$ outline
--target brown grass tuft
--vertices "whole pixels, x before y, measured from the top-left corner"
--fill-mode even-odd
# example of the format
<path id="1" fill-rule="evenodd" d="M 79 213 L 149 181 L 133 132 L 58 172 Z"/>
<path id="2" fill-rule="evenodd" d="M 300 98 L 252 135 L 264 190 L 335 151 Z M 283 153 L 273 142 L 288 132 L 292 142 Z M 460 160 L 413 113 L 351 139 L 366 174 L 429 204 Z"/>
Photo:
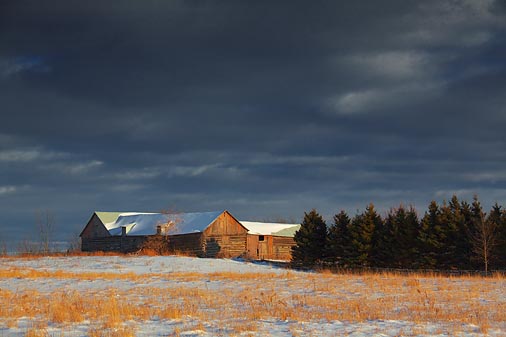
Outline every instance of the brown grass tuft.
<path id="1" fill-rule="evenodd" d="M 43 291 L 20 287 L 16 292 L 0 288 L 0 325 L 14 328 L 21 317 L 28 317 L 35 323 L 25 334 L 37 337 L 47 335 L 47 322 L 63 327 L 78 324 L 90 324 L 88 336 L 135 336 L 135 326 L 152 319 L 174 321 L 173 335 L 183 335 L 185 331 L 226 329 L 227 333 L 260 335 L 264 333 L 256 322 L 263 320 L 287 322 L 289 330 L 295 335 L 307 335 L 303 327 L 296 322 L 332 322 L 336 321 L 361 322 L 372 320 L 400 320 L 413 322 L 418 325 L 415 330 L 425 333 L 421 327 L 428 322 L 440 323 L 442 333 L 457 335 L 467 325 L 475 325 L 484 334 L 506 321 L 506 299 L 502 296 L 506 283 L 506 278 L 500 274 L 490 278 L 475 276 L 450 277 L 419 275 L 400 275 L 393 273 L 345 273 L 341 274 L 323 273 L 300 273 L 289 271 L 281 274 L 220 272 L 205 274 L 196 272 L 156 274 L 71 272 L 67 270 L 48 271 L 25 268 L 0 267 L 0 281 L 43 278 L 45 282 L 68 280 L 79 282 L 101 280 L 111 280 L 105 288 L 70 290 Z M 226 327 L 204 326 L 203 323 L 223 322 Z M 120 290 L 122 284 L 127 284 L 130 290 Z"/>

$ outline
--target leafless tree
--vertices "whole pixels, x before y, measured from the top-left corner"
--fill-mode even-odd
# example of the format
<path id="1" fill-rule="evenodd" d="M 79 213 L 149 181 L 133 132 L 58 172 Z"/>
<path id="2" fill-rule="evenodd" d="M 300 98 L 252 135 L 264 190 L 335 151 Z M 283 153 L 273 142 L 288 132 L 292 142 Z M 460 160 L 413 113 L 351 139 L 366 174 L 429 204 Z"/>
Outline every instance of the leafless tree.
<path id="1" fill-rule="evenodd" d="M 483 263 L 485 273 L 488 273 L 489 266 L 493 249 L 496 244 L 497 238 L 497 225 L 494 220 L 486 219 L 483 213 L 481 213 L 479 218 L 476 219 L 474 231 L 471 235 L 471 240 L 473 252 L 478 259 Z"/>
<path id="2" fill-rule="evenodd" d="M 40 247 L 39 251 L 46 254 L 50 252 L 51 250 L 52 235 L 53 235 L 54 216 L 52 212 L 48 210 L 40 210 L 36 212 L 36 223 L 37 229 L 39 233 Z"/>
<path id="3" fill-rule="evenodd" d="M 8 254 L 7 244 L 2 240 L 0 240 L 0 256 L 7 256 Z"/>
<path id="4" fill-rule="evenodd" d="M 37 253 L 38 249 L 38 245 L 36 242 L 25 239 L 25 240 L 20 241 L 17 246 L 17 253 L 22 254 L 33 254 Z"/>
<path id="5" fill-rule="evenodd" d="M 68 242 L 68 246 L 67 251 L 70 253 L 77 252 L 81 251 L 81 241 L 78 233 L 73 233 L 69 239 Z"/>
<path id="6" fill-rule="evenodd" d="M 177 211 L 172 208 L 170 208 L 166 210 L 163 210 L 159 213 L 166 215 L 167 215 L 167 221 L 162 222 L 157 224 L 157 234 L 165 235 L 169 235 L 174 233 L 178 231 L 178 225 L 180 224 L 181 220 L 181 215 L 180 217 L 181 212 Z M 160 230 L 160 233 L 158 233 L 158 230 Z"/>
<path id="7" fill-rule="evenodd" d="M 142 245 L 140 251 L 146 253 L 152 253 L 158 255 L 166 255 L 171 253 L 170 242 L 170 235 L 176 233 L 178 230 L 178 226 L 181 222 L 180 212 L 176 211 L 172 209 L 163 210 L 159 213 L 167 215 L 166 219 L 156 224 L 156 236 L 149 236 L 146 240 Z"/>

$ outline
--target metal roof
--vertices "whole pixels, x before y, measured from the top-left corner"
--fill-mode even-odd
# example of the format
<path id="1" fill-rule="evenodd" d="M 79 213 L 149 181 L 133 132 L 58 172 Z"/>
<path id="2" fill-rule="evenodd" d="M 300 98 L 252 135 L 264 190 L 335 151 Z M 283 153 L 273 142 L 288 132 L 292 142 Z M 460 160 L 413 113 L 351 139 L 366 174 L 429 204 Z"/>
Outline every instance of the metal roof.
<path id="1" fill-rule="evenodd" d="M 273 223 L 256 222 L 246 221 L 240 221 L 242 225 L 248 229 L 248 234 L 263 235 L 273 235 L 278 236 L 293 237 L 296 231 L 300 229 L 300 224 L 295 224 Z"/>
<path id="2" fill-rule="evenodd" d="M 157 233 L 157 227 L 162 225 L 165 234 L 173 235 L 200 232 L 204 231 L 209 225 L 215 221 L 218 216 L 225 211 L 215 211 L 213 212 L 183 213 L 166 214 L 162 213 L 108 212 L 95 212 L 111 235 L 118 236 L 122 234 L 122 227 L 126 227 L 126 235 L 153 235 Z"/>
<path id="3" fill-rule="evenodd" d="M 172 235 L 194 233 L 203 231 L 225 211 L 182 213 L 167 214 L 163 213 L 129 212 L 105 212 L 97 211 L 95 213 L 102 222 L 111 235 L 118 236 L 122 234 L 122 227 L 125 227 L 127 235 L 153 235 L 157 233 L 157 227 L 160 226 L 164 227 L 164 233 Z M 249 234 L 260 235 L 273 235 L 278 236 L 293 237 L 296 231 L 300 229 L 300 224 L 271 223 L 247 221 L 239 221 L 248 231 Z"/>
<path id="4" fill-rule="evenodd" d="M 104 224 L 116 221 L 116 220 L 122 212 L 108 212 L 96 211 L 94 212 L 102 222 Z"/>

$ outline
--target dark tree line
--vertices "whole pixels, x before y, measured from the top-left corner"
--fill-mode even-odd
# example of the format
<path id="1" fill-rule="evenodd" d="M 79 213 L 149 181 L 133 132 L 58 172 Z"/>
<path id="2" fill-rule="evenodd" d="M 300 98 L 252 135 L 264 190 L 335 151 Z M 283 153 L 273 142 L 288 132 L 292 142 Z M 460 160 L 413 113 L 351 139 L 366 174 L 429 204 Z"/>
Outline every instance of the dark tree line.
<path id="1" fill-rule="evenodd" d="M 309 266 L 324 263 L 344 267 L 375 267 L 390 268 L 459 270 L 480 269 L 487 271 L 491 269 L 506 269 L 506 210 L 496 203 L 489 212 L 485 213 L 477 197 L 473 197 L 473 202 L 460 201 L 454 195 L 449 202 L 444 201 L 441 205 L 432 200 L 421 219 L 414 207 L 401 206 L 390 209 L 384 217 L 380 216 L 372 203 L 362 212 L 350 218 L 346 212 L 342 211 L 335 215 L 329 225 L 315 209 L 305 214 L 301 227 L 294 237 L 296 244 L 292 249 L 292 262 Z"/>

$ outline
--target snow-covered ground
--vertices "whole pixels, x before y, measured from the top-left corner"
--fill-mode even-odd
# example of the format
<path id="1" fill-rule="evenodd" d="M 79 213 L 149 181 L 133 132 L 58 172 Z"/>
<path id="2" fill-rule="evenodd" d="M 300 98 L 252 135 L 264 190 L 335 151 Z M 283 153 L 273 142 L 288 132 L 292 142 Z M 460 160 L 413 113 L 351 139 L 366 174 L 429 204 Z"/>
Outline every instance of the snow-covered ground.
<path id="1" fill-rule="evenodd" d="M 13 303 L 3 305 L 22 306 L 22 301 L 38 301 L 47 300 L 49 304 L 34 314 L 12 317 L 14 310 L 0 309 L 0 336 L 119 336 L 123 335 L 148 336 L 454 336 L 506 336 L 506 281 L 502 278 L 483 279 L 477 278 L 420 278 L 407 281 L 400 279 L 391 280 L 387 277 L 347 276 L 290 271 L 264 264 L 222 259 L 203 259 L 187 257 L 136 257 L 98 256 L 92 257 L 0 258 L 0 301 L 8 296 L 15 299 Z M 45 297 L 72 296 L 77 293 L 81 296 L 79 304 L 88 298 L 96 298 L 97 306 L 123 300 L 137 310 L 148 309 L 165 305 L 177 306 L 178 312 L 171 318 L 156 316 L 118 314 L 124 321 L 107 325 L 108 316 L 103 318 L 84 315 L 82 319 L 71 321 L 51 321 L 51 302 Z M 413 320 L 398 317 L 415 317 L 403 313 L 409 305 L 402 296 L 419 302 L 420 314 Z M 451 317 L 452 294 L 463 290 L 463 302 L 455 301 L 455 309 L 474 317 Z M 399 285 L 399 298 L 393 309 L 387 309 L 387 301 L 397 301 L 395 290 L 389 289 Z M 73 304 L 72 310 L 86 310 Z M 422 312 L 432 310 L 435 314 Z"/>

